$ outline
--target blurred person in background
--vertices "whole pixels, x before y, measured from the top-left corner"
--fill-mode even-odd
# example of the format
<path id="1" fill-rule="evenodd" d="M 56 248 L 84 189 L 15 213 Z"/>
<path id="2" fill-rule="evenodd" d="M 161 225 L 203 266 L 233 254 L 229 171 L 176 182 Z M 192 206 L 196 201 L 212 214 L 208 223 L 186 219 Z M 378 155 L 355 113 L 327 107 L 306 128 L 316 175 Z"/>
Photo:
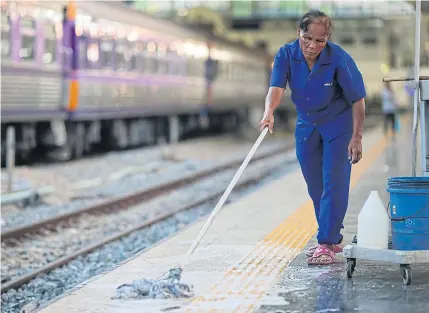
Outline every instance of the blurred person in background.
<path id="1" fill-rule="evenodd" d="M 395 135 L 396 131 L 396 123 L 397 103 L 390 82 L 385 82 L 381 92 L 382 111 L 384 116 L 384 132 L 387 136 L 389 129 L 389 125 L 393 135 Z"/>
<path id="2" fill-rule="evenodd" d="M 412 80 L 407 82 L 405 82 L 405 86 L 404 86 L 406 94 L 407 94 L 409 102 L 409 107 L 412 108 L 413 108 L 414 104 L 414 89 Z M 408 69 L 408 77 L 414 77 L 414 68 L 413 66 L 409 66 Z"/>
<path id="3" fill-rule="evenodd" d="M 326 14 L 318 10 L 311 10 L 303 16 L 299 22 L 297 33 L 298 39 L 281 47 L 275 56 L 270 85 L 266 99 L 264 115 L 260 123 L 261 130 L 267 126 L 272 133 L 274 121 L 274 110 L 280 104 L 287 82 L 291 90 L 291 97 L 297 111 L 297 119 L 295 132 L 296 146 L 296 153 L 307 188 L 314 205 L 315 216 L 318 223 L 317 244 L 309 249 L 307 263 L 320 265 L 333 264 L 336 253 L 342 252 L 343 235 L 341 231 L 348 204 L 351 169 L 352 164 L 359 162 L 362 156 L 362 146 L 363 126 L 365 115 L 365 99 L 366 93 L 362 76 L 351 56 L 341 47 L 329 41 L 332 29 L 332 21 Z"/>

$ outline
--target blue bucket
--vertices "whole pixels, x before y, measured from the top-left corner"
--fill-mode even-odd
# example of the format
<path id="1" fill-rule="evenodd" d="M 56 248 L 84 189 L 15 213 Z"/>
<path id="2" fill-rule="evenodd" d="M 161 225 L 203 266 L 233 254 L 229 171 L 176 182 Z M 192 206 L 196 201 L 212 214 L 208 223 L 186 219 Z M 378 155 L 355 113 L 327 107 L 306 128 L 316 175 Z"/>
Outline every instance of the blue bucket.
<path id="1" fill-rule="evenodd" d="M 391 221 L 392 239 L 392 249 L 397 250 L 429 250 L 429 177 L 394 177 L 388 179 L 388 186 L 387 190 L 390 194 L 390 198 L 389 213 Z"/>

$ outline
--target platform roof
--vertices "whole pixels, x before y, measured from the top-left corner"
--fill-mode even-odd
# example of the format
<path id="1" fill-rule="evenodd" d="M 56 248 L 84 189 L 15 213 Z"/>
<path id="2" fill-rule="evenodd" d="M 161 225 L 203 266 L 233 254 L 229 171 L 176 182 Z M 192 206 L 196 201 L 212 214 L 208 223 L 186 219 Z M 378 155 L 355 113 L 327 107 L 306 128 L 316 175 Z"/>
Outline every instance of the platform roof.
<path id="1" fill-rule="evenodd" d="M 234 1 L 228 0 L 206 1 L 192 1 L 188 0 L 172 1 L 146 0 L 125 1 L 136 9 L 141 10 L 154 15 L 161 16 L 173 15 L 197 7 L 207 7 L 219 12 L 226 17 L 233 19 L 294 19 L 299 17 L 311 8 L 318 8 L 338 19 L 347 18 L 356 19 L 378 17 L 389 19 L 404 16 L 414 15 L 414 8 L 413 1 L 391 0 L 295 0 L 279 0 L 257 1 L 248 0 Z"/>

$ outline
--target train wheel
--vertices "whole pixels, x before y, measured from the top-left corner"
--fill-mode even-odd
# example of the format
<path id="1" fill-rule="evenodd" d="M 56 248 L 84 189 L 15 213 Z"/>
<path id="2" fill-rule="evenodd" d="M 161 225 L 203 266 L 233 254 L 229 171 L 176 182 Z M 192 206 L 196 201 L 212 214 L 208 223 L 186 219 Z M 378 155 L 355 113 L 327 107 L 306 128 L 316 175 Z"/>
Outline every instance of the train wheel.
<path id="1" fill-rule="evenodd" d="M 68 125 L 67 130 L 67 142 L 65 146 L 60 149 L 62 151 L 57 151 L 56 157 L 62 161 L 68 161 L 72 159 L 77 159 L 82 157 L 84 153 L 85 145 L 85 127 L 81 122 L 76 124 L 72 124 Z"/>
<path id="2" fill-rule="evenodd" d="M 85 132 L 85 126 L 81 123 L 79 123 L 75 125 L 74 130 L 74 139 L 71 148 L 73 151 L 73 157 L 77 159 L 82 157 L 84 153 L 86 141 Z"/>
<path id="3" fill-rule="evenodd" d="M 112 131 L 112 136 L 111 140 L 114 149 L 123 149 L 127 147 L 128 145 L 128 129 L 126 124 L 125 121 L 121 120 L 115 120 L 114 122 L 113 120 Z"/>

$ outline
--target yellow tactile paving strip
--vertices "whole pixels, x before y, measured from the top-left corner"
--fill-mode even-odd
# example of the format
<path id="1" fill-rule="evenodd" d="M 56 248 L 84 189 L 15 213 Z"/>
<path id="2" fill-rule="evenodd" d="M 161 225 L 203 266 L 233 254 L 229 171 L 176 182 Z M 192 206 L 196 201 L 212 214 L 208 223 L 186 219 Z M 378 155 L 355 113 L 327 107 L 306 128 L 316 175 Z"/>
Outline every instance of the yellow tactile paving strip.
<path id="1" fill-rule="evenodd" d="M 281 274 L 282 270 L 290 264 L 316 232 L 316 225 L 313 215 L 313 209 L 305 190 L 305 183 L 300 172 L 296 171 L 229 206 L 223 210 L 194 256 L 192 262 L 185 269 L 183 281 L 195 285 L 196 297 L 188 299 L 112 301 L 111 297 L 119 284 L 141 278 L 155 278 L 164 273 L 166 269 L 176 266 L 178 258 L 183 256 L 202 226 L 202 221 L 185 230 L 108 273 L 87 281 L 83 285 L 51 303 L 38 312 L 52 313 L 63 312 L 75 313 L 88 312 L 123 313 L 142 312 L 249 312 L 258 307 L 266 294 Z M 388 144 L 388 140 L 380 139 L 382 135 L 379 128 L 367 134 L 364 139 L 364 159 L 357 165 L 353 167 L 351 187 L 355 186 L 361 176 L 383 152 Z"/>
<path id="2" fill-rule="evenodd" d="M 260 300 L 285 267 L 289 265 L 315 234 L 317 230 L 317 224 L 314 216 L 312 202 L 309 200 L 265 237 L 251 252 L 246 255 L 238 265 L 230 269 L 207 291 L 206 295 L 197 297 L 190 303 L 184 312 L 250 312 L 256 307 Z M 363 174 L 387 148 L 389 141 L 385 136 L 374 144 L 369 151 L 364 154 L 364 158 L 357 164 L 353 166 L 350 189 L 355 186 Z"/>

